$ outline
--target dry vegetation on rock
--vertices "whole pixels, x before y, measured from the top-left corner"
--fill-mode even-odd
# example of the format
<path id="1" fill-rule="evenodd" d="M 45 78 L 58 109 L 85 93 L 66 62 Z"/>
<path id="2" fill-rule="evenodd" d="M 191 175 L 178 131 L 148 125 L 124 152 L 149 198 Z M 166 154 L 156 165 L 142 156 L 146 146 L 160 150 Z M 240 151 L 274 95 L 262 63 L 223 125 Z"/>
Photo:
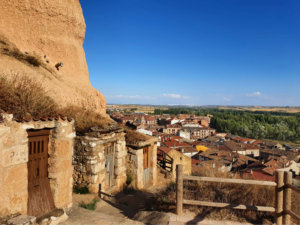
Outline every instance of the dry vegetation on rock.
<path id="1" fill-rule="evenodd" d="M 77 106 L 70 106 L 62 108 L 59 108 L 55 101 L 49 96 L 40 83 L 26 76 L 14 75 L 10 80 L 3 75 L 0 75 L 0 112 L 7 112 L 5 113 L 13 114 L 15 119 L 48 116 L 52 116 L 56 114 L 61 114 L 70 118 L 75 119 L 75 126 L 76 132 L 81 133 L 87 132 L 92 127 L 103 128 L 107 128 L 111 121 L 96 112 L 89 110 L 85 110 L 84 108 Z"/>
<path id="2" fill-rule="evenodd" d="M 59 112 L 75 120 L 75 125 L 76 131 L 77 133 L 81 133 L 88 132 L 92 127 L 94 128 L 103 129 L 108 128 L 108 127 L 111 123 L 111 121 L 98 113 L 90 110 L 85 110 L 83 107 L 73 106 L 72 105 L 67 107 L 59 109 Z"/>
<path id="3" fill-rule="evenodd" d="M 125 136 L 126 143 L 135 144 L 139 143 L 137 142 L 145 141 L 149 139 L 149 136 L 146 135 L 133 130 L 129 128 L 125 128 L 126 135 Z"/>
<path id="4" fill-rule="evenodd" d="M 4 75 L 0 75 L 0 110 L 4 111 L 8 113 L 14 114 L 15 118 L 21 118 L 41 116 L 55 114 L 58 106 L 57 105 L 52 98 L 49 97 L 42 86 L 38 82 L 33 80 L 26 76 L 19 76 L 15 75 L 10 79 L 6 78 Z"/>

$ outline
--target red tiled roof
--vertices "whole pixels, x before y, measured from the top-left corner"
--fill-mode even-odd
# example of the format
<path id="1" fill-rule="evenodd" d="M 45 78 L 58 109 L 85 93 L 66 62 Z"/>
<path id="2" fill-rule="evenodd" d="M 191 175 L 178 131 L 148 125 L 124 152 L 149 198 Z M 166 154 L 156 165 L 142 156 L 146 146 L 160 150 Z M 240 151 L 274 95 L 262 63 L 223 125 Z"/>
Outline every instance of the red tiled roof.
<path id="1" fill-rule="evenodd" d="M 173 139 L 168 139 L 162 142 L 169 147 L 174 147 L 175 144 L 175 147 L 187 146 L 191 146 L 190 145 L 183 142 L 179 142 Z"/>
<path id="2" fill-rule="evenodd" d="M 247 175 L 255 179 L 255 180 L 270 181 L 275 181 L 275 176 L 271 176 L 261 171 L 252 171 L 252 175 L 250 171 L 247 171 L 246 174 Z"/>
<path id="3" fill-rule="evenodd" d="M 221 145 L 217 148 L 220 150 L 227 151 L 231 151 L 229 148 L 224 145 Z"/>
<path id="4" fill-rule="evenodd" d="M 61 114 L 55 114 L 57 115 L 47 116 L 39 116 L 33 117 L 31 116 L 29 117 L 16 119 L 17 122 L 22 122 L 39 121 L 50 121 L 57 120 L 61 119 L 65 121 L 66 120 L 71 121 L 72 119 L 73 118 L 69 118 Z"/>
<path id="5" fill-rule="evenodd" d="M 251 144 L 253 145 L 257 145 L 263 143 L 263 141 L 259 140 L 255 141 Z"/>
<path id="6" fill-rule="evenodd" d="M 202 161 L 196 159 L 192 159 L 192 165 L 194 165 L 202 163 Z"/>
<path id="7" fill-rule="evenodd" d="M 157 149 L 165 152 L 166 153 L 168 153 L 172 150 L 174 150 L 168 147 L 157 147 Z"/>
<path id="8" fill-rule="evenodd" d="M 247 144 L 245 145 L 245 149 L 259 149 L 257 147 Z"/>

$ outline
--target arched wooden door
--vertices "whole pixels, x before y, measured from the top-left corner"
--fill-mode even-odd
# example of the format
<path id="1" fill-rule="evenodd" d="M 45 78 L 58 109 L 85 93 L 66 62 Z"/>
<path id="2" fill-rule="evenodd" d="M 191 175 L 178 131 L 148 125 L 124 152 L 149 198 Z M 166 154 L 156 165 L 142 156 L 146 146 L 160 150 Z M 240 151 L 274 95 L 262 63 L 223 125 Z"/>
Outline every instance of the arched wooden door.
<path id="1" fill-rule="evenodd" d="M 42 130 L 38 131 L 28 131 L 29 144 L 28 145 L 29 150 L 28 169 L 28 210 L 27 214 L 33 216 L 39 216 L 48 212 L 55 208 L 53 196 L 50 186 L 48 175 L 48 150 L 49 136 L 50 130 Z"/>

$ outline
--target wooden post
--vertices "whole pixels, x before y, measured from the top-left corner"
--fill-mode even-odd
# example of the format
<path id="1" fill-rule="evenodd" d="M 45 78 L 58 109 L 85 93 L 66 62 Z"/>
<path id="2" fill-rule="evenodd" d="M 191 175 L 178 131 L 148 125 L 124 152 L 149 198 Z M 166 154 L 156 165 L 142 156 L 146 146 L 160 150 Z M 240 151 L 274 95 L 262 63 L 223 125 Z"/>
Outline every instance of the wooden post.
<path id="1" fill-rule="evenodd" d="M 291 192 L 292 190 L 285 185 L 290 184 L 292 185 L 292 173 L 288 171 L 285 171 L 284 174 L 284 194 L 283 198 L 284 202 L 283 209 L 283 223 L 286 225 L 290 225 L 290 218 L 291 218 L 289 214 L 285 212 L 287 211 L 285 210 L 291 210 Z"/>
<path id="2" fill-rule="evenodd" d="M 275 206 L 276 210 L 275 214 L 275 218 L 274 218 L 276 225 L 282 225 L 283 204 L 283 199 L 284 177 L 284 172 L 282 171 L 276 171 L 275 174 L 275 182 L 277 183 L 275 195 Z"/>
<path id="3" fill-rule="evenodd" d="M 179 164 L 177 164 L 176 167 L 176 214 L 178 215 L 182 215 L 183 201 L 183 165 Z"/>

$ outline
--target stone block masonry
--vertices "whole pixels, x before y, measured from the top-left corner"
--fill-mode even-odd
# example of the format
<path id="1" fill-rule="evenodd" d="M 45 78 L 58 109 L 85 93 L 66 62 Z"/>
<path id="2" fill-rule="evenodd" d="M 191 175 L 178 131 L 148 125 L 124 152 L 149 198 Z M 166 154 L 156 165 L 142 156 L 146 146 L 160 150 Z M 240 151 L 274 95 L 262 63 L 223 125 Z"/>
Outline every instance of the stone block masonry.
<path id="1" fill-rule="evenodd" d="M 127 172 L 133 177 L 132 183 L 133 188 L 141 189 L 147 187 L 156 185 L 157 181 L 157 176 L 156 172 L 157 164 L 157 138 L 152 138 L 147 141 L 132 145 L 133 144 L 127 144 L 127 151 L 128 153 L 126 157 L 126 164 Z M 148 165 L 144 165 L 144 163 L 147 164 Z"/>
<path id="2" fill-rule="evenodd" d="M 77 136 L 75 140 L 75 145 L 73 159 L 74 173 L 73 171 L 74 186 L 81 187 L 87 187 L 91 193 L 98 193 L 99 191 L 109 193 L 113 191 L 120 191 L 125 187 L 126 181 L 126 174 L 125 159 L 127 154 L 125 142 L 125 134 L 122 128 L 116 131 L 106 132 L 105 134 L 101 134 L 101 132 L 91 132 L 83 136 Z"/>
<path id="3" fill-rule="evenodd" d="M 13 116 L 8 114 L 3 114 L 4 121 L 0 123 L 0 187 L 1 191 L 0 198 L 0 218 L 5 217 L 12 214 L 19 213 L 26 215 L 29 195 L 28 194 L 28 160 L 29 156 L 28 149 L 28 130 L 33 131 L 47 128 L 50 129 L 48 149 L 48 160 L 47 164 L 48 170 L 48 177 L 50 180 L 50 186 L 54 199 L 55 207 L 60 208 L 66 208 L 72 206 L 72 157 L 75 133 L 74 126 L 74 121 L 62 120 L 61 118 L 44 121 L 40 120 L 25 122 L 17 122 L 13 120 Z"/>

